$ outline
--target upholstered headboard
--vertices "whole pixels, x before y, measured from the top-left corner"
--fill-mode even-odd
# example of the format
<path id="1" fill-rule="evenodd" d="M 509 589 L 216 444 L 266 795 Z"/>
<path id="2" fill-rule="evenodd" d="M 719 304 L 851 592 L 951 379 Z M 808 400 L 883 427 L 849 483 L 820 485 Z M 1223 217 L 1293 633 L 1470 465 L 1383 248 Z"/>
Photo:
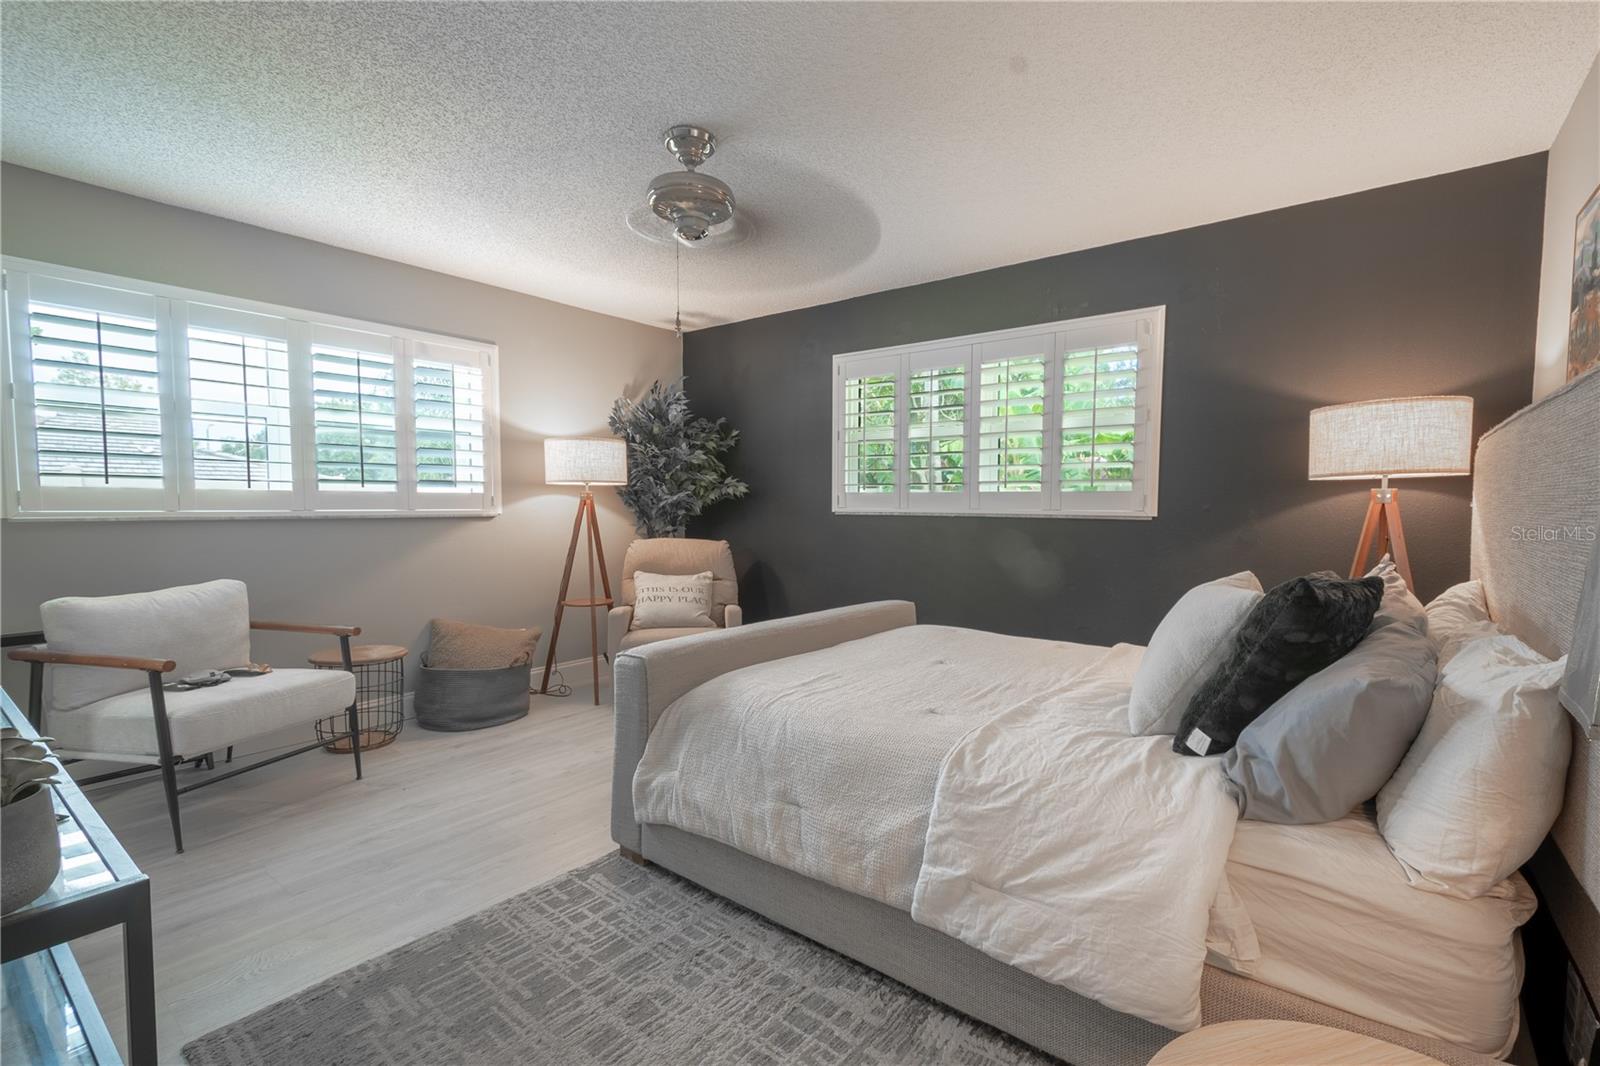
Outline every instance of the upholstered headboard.
<path id="1" fill-rule="evenodd" d="M 1472 574 L 1483 581 L 1490 612 L 1501 627 L 1519 636 L 1537 650 L 1553 657 L 1570 652 L 1589 557 L 1600 529 L 1600 371 L 1583 376 L 1509 418 L 1480 438 L 1475 465 L 1472 528 Z M 1600 731 L 1593 737 L 1572 718 L 1573 750 L 1563 811 L 1532 869 L 1568 946 L 1591 989 L 1600 989 L 1600 746 Z"/>

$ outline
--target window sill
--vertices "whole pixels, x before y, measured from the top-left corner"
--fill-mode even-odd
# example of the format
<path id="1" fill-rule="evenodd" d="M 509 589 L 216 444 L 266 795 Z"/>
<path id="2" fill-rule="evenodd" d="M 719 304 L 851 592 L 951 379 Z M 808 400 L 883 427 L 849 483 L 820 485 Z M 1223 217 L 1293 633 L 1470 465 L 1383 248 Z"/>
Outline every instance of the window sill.
<path id="1" fill-rule="evenodd" d="M 1038 519 L 1102 519 L 1125 520 L 1154 520 L 1157 513 L 1108 510 L 1043 511 L 1033 510 L 996 511 L 978 510 L 954 510 L 950 511 L 899 509 L 873 510 L 860 508 L 834 509 L 832 513 L 839 516 L 877 516 L 936 518 L 980 518 L 1003 519 L 1019 518 Z"/>
<path id="2" fill-rule="evenodd" d="M 40 512 L 7 514 L 2 517 L 6 522 L 74 522 L 177 521 L 338 519 L 493 518 L 502 514 L 499 507 L 493 509 L 396 511 L 359 510 L 300 512 L 264 511 L 114 512 Z"/>

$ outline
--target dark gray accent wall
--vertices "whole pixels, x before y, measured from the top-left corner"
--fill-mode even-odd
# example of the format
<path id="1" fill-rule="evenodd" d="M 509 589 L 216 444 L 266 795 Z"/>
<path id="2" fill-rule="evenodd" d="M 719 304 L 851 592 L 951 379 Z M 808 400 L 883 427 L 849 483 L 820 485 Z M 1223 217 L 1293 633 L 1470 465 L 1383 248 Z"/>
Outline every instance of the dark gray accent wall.
<path id="1" fill-rule="evenodd" d="M 1249 568 L 1270 584 L 1310 570 L 1349 568 L 1369 484 L 1306 480 L 1307 413 L 1317 405 L 1388 396 L 1455 392 L 1474 396 L 1479 434 L 1527 402 L 1532 379 L 1546 159 L 1539 155 L 1185 230 L 695 332 L 684 338 L 684 368 L 697 412 L 727 418 L 744 434 L 731 465 L 752 486 L 748 498 L 715 506 L 690 532 L 732 542 L 749 620 L 881 598 L 909 598 L 923 621 L 1092 643 L 1144 642 L 1177 595 L 1202 580 Z M 834 354 L 1160 304 L 1167 306 L 1159 516 L 1153 520 L 833 515 L 830 501 L 830 365 Z M 1469 478 L 1399 481 L 1417 588 L 1425 598 L 1467 576 Z"/>

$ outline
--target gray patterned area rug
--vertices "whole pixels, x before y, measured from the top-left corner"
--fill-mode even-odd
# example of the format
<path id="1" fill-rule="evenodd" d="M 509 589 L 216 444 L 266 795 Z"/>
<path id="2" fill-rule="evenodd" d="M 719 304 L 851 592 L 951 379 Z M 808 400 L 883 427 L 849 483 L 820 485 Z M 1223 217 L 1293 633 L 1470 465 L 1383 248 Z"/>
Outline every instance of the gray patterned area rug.
<path id="1" fill-rule="evenodd" d="M 188 1044 L 182 1051 L 191 1066 L 445 1066 L 496 1066 L 527 1063 L 578 1064 L 957 1064 L 961 1066 L 1012 1066 L 1056 1061 L 844 957 L 655 867 L 642 867 L 612 855 L 339 975 Z"/>

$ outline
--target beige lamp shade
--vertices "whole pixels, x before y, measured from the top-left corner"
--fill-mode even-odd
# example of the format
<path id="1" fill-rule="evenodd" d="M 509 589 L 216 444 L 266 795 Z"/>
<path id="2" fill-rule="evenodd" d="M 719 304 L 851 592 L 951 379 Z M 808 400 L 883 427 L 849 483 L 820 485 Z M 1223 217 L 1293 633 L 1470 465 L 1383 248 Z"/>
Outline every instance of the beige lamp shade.
<path id="1" fill-rule="evenodd" d="M 1310 413 L 1309 456 L 1309 479 L 1321 480 L 1468 475 L 1471 469 L 1473 399 L 1465 396 L 1429 396 L 1374 400 L 1317 408 Z"/>
<path id="2" fill-rule="evenodd" d="M 626 442 L 616 438 L 547 438 L 544 443 L 546 485 L 625 485 L 627 481 L 627 465 Z"/>

